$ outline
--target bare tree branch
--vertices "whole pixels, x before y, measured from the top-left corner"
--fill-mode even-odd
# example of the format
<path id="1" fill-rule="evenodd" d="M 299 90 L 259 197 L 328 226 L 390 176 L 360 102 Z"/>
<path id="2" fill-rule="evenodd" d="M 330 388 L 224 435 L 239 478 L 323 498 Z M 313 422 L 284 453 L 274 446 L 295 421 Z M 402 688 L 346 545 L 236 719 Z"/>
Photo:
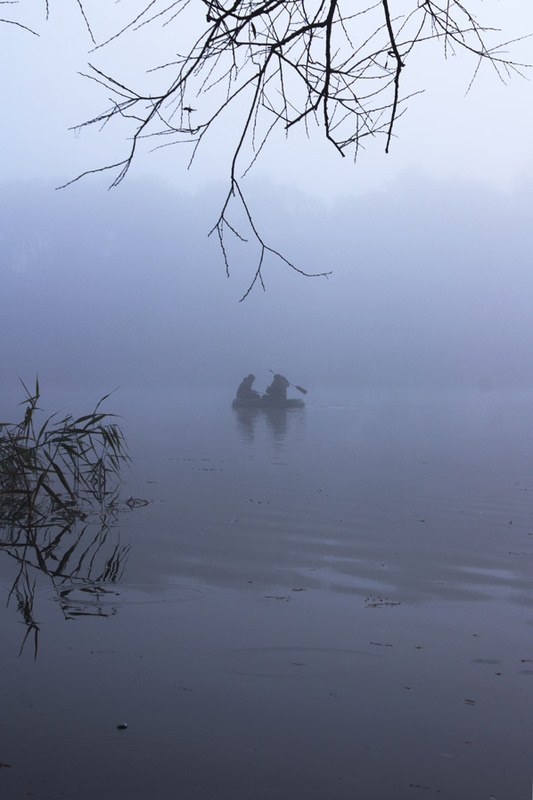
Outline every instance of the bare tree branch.
<path id="1" fill-rule="evenodd" d="M 367 139 L 383 138 L 385 153 L 389 152 L 397 122 L 414 93 L 402 95 L 402 77 L 413 51 L 430 42 L 442 44 L 444 56 L 461 51 L 473 58 L 473 81 L 484 62 L 493 67 L 501 81 L 528 66 L 509 59 L 504 49 L 514 43 L 493 44 L 494 30 L 481 25 L 470 10 L 477 0 L 404 0 L 393 4 L 388 0 L 369 0 L 355 9 L 351 0 L 147 0 L 142 9 L 93 50 L 98 50 L 149 25 L 178 25 L 180 14 L 197 12 L 191 29 L 196 31 L 185 52 L 144 66 L 151 82 L 149 91 L 128 87 L 128 81 L 111 76 L 92 64 L 87 77 L 100 84 L 112 101 L 106 109 L 77 127 L 121 125 L 127 150 L 116 163 L 84 172 L 78 177 L 106 170 L 114 171 L 113 187 L 124 179 L 144 141 L 156 138 L 158 147 L 190 143 L 192 162 L 210 136 L 215 136 L 225 118 L 236 140 L 229 163 L 229 190 L 215 227 L 228 273 L 229 265 L 223 237 L 225 230 L 245 239 L 229 221 L 230 207 L 236 204 L 260 248 L 259 264 L 249 290 L 256 284 L 263 286 L 262 272 L 267 252 L 283 260 L 292 270 L 301 271 L 274 249 L 266 245 L 255 226 L 239 183 L 256 161 L 269 137 L 278 129 L 286 134 L 300 126 L 309 137 L 313 132 L 324 137 L 342 157 L 353 151 L 354 160 Z M 92 32 L 81 0 L 77 0 L 91 36 Z"/>

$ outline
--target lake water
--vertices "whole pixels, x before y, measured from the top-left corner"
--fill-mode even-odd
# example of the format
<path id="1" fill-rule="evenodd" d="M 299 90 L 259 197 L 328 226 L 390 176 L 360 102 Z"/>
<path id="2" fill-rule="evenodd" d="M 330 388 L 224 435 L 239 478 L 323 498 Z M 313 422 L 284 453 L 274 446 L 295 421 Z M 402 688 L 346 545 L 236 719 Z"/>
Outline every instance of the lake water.
<path id="1" fill-rule="evenodd" d="M 530 800 L 533 774 L 533 518 L 533 398 L 530 394 L 366 392 L 309 398 L 306 408 L 270 416 L 263 412 L 237 414 L 224 399 L 122 390 L 106 403 L 110 410 L 123 414 L 133 465 L 124 474 L 123 498 L 149 501 L 130 511 L 126 503 L 97 546 L 70 579 L 54 580 L 36 568 L 33 616 L 39 627 L 37 657 L 33 630 L 20 653 L 25 634 L 24 610 L 9 593 L 19 567 L 6 548 L 0 551 L 0 578 L 2 587 L 0 797 L 81 800 L 190 800 L 414 800 L 436 796 L 445 800 Z M 99 532 L 95 524 L 71 542 L 82 552 Z M 3 418 L 19 413 L 2 399 Z M 65 391 L 59 405 L 71 405 Z"/>

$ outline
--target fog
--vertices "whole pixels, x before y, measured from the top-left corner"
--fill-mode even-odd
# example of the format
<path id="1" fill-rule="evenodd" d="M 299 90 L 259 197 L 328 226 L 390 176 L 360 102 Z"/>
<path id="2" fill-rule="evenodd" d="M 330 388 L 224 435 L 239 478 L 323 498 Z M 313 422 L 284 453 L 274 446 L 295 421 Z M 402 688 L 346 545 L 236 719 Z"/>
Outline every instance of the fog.
<path id="1" fill-rule="evenodd" d="M 409 178 L 391 184 L 387 190 L 326 203 L 262 182 L 251 183 L 248 198 L 257 224 L 266 241 L 306 272 L 332 271 L 328 278 L 304 278 L 274 257 L 267 260 L 263 270 L 266 292 L 258 284 L 244 302 L 239 302 L 254 276 L 258 253 L 253 243 L 229 244 L 230 274 L 228 279 L 217 237 L 207 235 L 217 218 L 226 186 L 214 184 L 195 194 L 182 194 L 154 181 L 131 181 L 112 191 L 96 181 L 56 192 L 50 182 L 13 182 L 0 188 L 0 257 L 4 285 L 0 301 L 4 383 L 17 383 L 17 375 L 31 381 L 37 372 L 43 384 L 81 383 L 99 387 L 169 385 L 217 395 L 228 402 L 241 376 L 254 370 L 259 390 L 265 386 L 271 369 L 285 373 L 290 380 L 317 391 L 352 392 L 362 387 L 517 388 L 532 386 L 530 298 L 532 283 L 529 254 L 532 207 L 530 187 L 524 186 L 510 193 L 470 183 L 442 182 Z"/>
<path id="2" fill-rule="evenodd" d="M 121 160 L 129 145 L 118 129 L 75 134 L 70 128 L 99 113 L 107 101 L 98 84 L 82 77 L 89 59 L 127 82 L 134 81 L 165 44 L 175 47 L 172 31 L 149 26 L 90 54 L 85 22 L 75 6 L 51 11 L 50 18 L 20 17 L 39 37 L 8 24 L 0 27 L 5 73 L 17 77 L 4 82 L 0 90 L 10 118 L 0 131 L 3 165 L 0 189 L 0 261 L 3 283 L 0 302 L 4 381 L 10 385 L 39 373 L 42 382 L 97 384 L 102 388 L 169 384 L 229 398 L 241 377 L 252 369 L 257 375 L 257 389 L 264 389 L 272 368 L 314 391 L 344 393 L 361 387 L 514 388 L 531 386 L 529 298 L 531 287 L 529 255 L 531 204 L 531 83 L 517 76 L 505 84 L 492 69 L 479 69 L 464 53 L 445 58 L 439 48 L 421 50 L 403 84 L 406 94 L 414 93 L 398 123 L 391 153 L 385 157 L 382 142 L 369 140 L 353 166 L 322 139 L 320 129 L 270 139 L 242 185 L 262 236 L 298 267 L 308 272 L 332 271 L 328 279 L 303 277 L 272 257 L 264 265 L 265 293 L 258 284 L 244 302 L 239 302 L 254 277 L 259 253 L 253 243 L 230 243 L 230 278 L 215 236 L 208 237 L 224 201 L 236 133 L 231 117 L 221 124 L 189 169 L 190 149 L 141 147 L 127 179 L 117 189 L 107 191 L 114 175 L 92 176 L 60 192 L 54 189 L 84 172 Z M 487 21 L 503 29 L 501 39 L 515 40 L 508 50 L 517 63 L 529 61 L 531 4 L 514 0 L 488 8 Z M 121 27 L 108 8 L 104 16 L 89 4 L 89 17 L 101 42 Z"/>
<path id="3" fill-rule="evenodd" d="M 388 155 L 379 136 L 363 138 L 354 165 L 325 140 L 320 118 L 303 130 L 277 131 L 261 146 L 260 126 L 252 125 L 258 159 L 235 170 L 260 236 L 301 271 L 329 275 L 307 278 L 270 252 L 253 287 L 261 251 L 234 202 L 228 218 L 249 241 L 225 235 L 229 274 L 214 229 L 226 198 L 239 129 L 236 114 L 220 115 L 191 163 L 191 147 L 142 135 L 125 181 L 109 189 L 131 144 L 128 114 L 101 128 L 82 126 L 109 106 L 106 88 L 87 76 L 89 62 L 124 85 L 152 97 L 160 67 L 190 45 L 189 13 L 202 15 L 202 3 L 169 4 L 188 9 L 173 25 L 164 25 L 165 4 L 143 3 L 154 19 L 146 26 L 135 4 L 84 2 L 6 5 L 4 17 L 34 30 L 0 22 L 3 124 L 0 128 L 0 310 L 1 364 L 0 423 L 25 415 L 24 390 L 39 376 L 42 412 L 26 413 L 26 426 L 4 428 L 0 575 L 4 591 L 1 797 L 155 800 L 267 799 L 410 800 L 418 793 L 454 800 L 529 796 L 531 785 L 530 719 L 524 699 L 531 679 L 531 468 L 533 395 L 531 231 L 533 227 L 532 83 L 453 47 L 453 37 L 416 47 L 401 78 L 406 113 L 398 114 Z M 528 0 L 468 2 L 486 32 L 491 55 L 530 63 L 533 4 Z M 118 414 L 131 460 L 114 491 L 101 466 L 110 452 L 85 449 L 92 427 L 61 423 L 65 415 L 86 415 L 101 396 L 119 388 L 102 408 Z M 253 371 L 259 392 L 270 383 L 272 369 L 306 390 L 305 407 L 230 406 L 239 382 Z M 390 10 L 400 15 L 416 3 L 398 2 Z"/>

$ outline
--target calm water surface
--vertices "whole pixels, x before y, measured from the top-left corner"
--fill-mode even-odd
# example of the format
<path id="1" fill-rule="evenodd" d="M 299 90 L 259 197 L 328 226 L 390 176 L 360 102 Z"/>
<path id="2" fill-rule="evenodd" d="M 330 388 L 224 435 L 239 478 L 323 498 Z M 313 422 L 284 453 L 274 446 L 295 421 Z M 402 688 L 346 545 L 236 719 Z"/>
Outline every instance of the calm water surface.
<path id="1" fill-rule="evenodd" d="M 32 635 L 19 653 L 27 627 L 14 595 L 5 606 L 18 569 L 15 561 L 0 550 L 0 577 L 3 594 L 1 668 L 0 798 L 170 800 L 177 798 L 236 800 L 404 800 L 437 797 L 452 800 L 530 800 L 533 774 L 533 579 L 533 397 L 529 395 L 374 393 L 309 400 L 306 408 L 276 415 L 236 413 L 223 399 L 193 400 L 178 393 L 155 394 L 121 390 L 107 405 L 124 416 L 134 465 L 124 476 L 123 496 L 149 502 L 130 511 L 125 504 L 103 539 L 97 554 L 104 579 L 90 583 L 87 562 L 68 580 L 54 583 L 35 568 L 34 616 L 40 627 L 36 659 Z M 96 524 L 76 546 L 81 550 L 98 531 Z M 71 406 L 67 391 L 59 405 Z"/>

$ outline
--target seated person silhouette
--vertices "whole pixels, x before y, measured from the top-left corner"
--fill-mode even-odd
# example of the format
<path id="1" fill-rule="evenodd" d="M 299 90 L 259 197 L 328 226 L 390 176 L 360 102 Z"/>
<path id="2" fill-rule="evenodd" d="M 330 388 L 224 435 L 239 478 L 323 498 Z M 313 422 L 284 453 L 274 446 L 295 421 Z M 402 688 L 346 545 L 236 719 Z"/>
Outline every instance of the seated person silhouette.
<path id="1" fill-rule="evenodd" d="M 242 399 L 246 399 L 259 400 L 261 396 L 257 391 L 252 388 L 253 383 L 255 379 L 255 375 L 250 374 L 243 379 L 237 390 L 237 398 Z"/>
<path id="2" fill-rule="evenodd" d="M 287 398 L 287 389 L 291 384 L 285 377 L 280 374 L 275 374 L 272 383 L 266 390 L 266 394 L 264 395 L 264 399 L 274 402 L 284 402 Z"/>

